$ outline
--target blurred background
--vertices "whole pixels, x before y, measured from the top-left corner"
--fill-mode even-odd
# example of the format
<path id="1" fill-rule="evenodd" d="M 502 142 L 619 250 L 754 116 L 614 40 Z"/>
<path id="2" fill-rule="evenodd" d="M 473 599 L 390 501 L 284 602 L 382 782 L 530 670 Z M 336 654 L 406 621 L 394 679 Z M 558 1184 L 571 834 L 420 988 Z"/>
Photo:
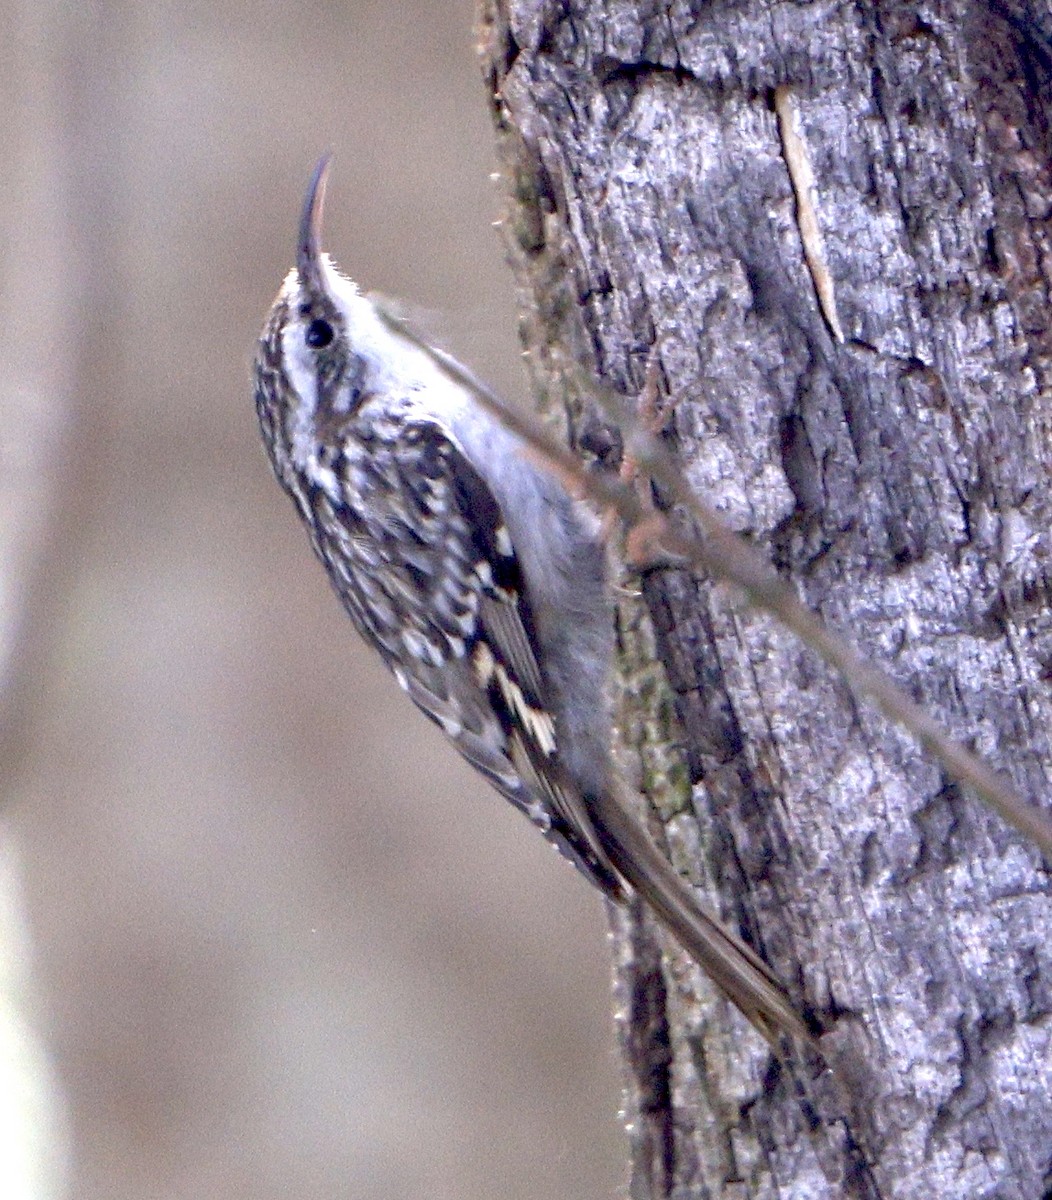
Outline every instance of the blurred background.
<path id="1" fill-rule="evenodd" d="M 302 192 L 319 152 L 335 150 L 327 216 L 328 248 L 361 283 L 434 313 L 445 343 L 513 398 L 524 399 L 511 282 L 492 223 L 499 210 L 486 99 L 474 53 L 472 0 L 261 2 L 0 1 L 0 212 L 2 351 L 0 362 L 0 679 L 3 689 L 0 832 L 0 1119 L 0 1192 L 17 1200 L 320 1197 L 536 1200 L 617 1196 L 624 1188 L 604 915 L 598 896 L 462 764 L 356 640 L 263 458 L 248 381 L 253 341 L 291 259 Z"/>

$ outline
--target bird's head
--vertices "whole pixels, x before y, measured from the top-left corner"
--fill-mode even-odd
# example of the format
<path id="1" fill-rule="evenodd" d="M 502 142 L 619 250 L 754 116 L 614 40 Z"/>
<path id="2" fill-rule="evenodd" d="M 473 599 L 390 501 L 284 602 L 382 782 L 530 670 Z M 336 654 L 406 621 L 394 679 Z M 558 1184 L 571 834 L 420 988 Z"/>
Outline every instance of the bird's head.
<path id="1" fill-rule="evenodd" d="M 254 368 L 256 405 L 265 442 L 278 477 L 290 490 L 298 478 L 315 476 L 327 429 L 345 420 L 363 396 L 363 382 L 369 362 L 375 358 L 375 342 L 381 334 L 370 302 L 361 295 L 353 282 L 341 273 L 321 247 L 323 208 L 331 155 L 325 154 L 315 167 L 305 196 L 298 232 L 295 267 L 289 272 L 271 308 L 258 344 Z"/>

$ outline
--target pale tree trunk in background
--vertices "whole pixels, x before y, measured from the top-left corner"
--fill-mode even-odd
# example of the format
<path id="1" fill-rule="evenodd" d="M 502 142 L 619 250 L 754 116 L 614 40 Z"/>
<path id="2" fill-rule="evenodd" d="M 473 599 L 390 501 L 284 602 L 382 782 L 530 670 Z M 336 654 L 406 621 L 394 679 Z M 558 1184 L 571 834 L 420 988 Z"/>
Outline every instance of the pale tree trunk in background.
<path id="1" fill-rule="evenodd" d="M 39 1032 L 32 976 L 32 951 L 23 908 L 18 848 L 2 815 L 22 769 L 49 633 L 40 578 L 65 557 L 50 540 L 68 466 L 64 453 L 72 375 L 73 339 L 68 320 L 67 294 L 76 287 L 77 267 L 62 203 L 62 132 L 51 64 L 55 26 L 53 5 L 29 0 L 6 5 L 0 18 L 0 102 L 5 119 L 0 127 L 0 158 L 8 166 L 0 201 L 0 242 L 3 273 L 0 283 L 0 324 L 5 338 L 0 380 L 0 680 L 0 1196 L 14 1200 L 58 1200 L 66 1192 L 67 1132 L 61 1092 Z"/>
<path id="2" fill-rule="evenodd" d="M 578 363 L 627 396 L 639 395 L 652 349 L 659 361 L 667 443 L 698 490 L 766 551 L 803 597 L 1030 796 L 1047 801 L 1052 671 L 1050 285 L 1052 9 L 1042 3 L 678 3 L 488 0 L 480 28 L 508 195 L 506 234 L 523 299 L 525 348 L 550 411 L 567 411 L 576 444 L 616 466 L 619 446 L 566 362 Z M 1046 869 L 1035 851 L 951 781 L 794 638 L 708 581 L 671 568 L 650 573 L 642 589 L 664 675 L 648 663 L 648 623 L 624 606 L 625 735 L 660 840 L 829 1030 L 822 1047 L 834 1072 L 776 1070 L 762 1043 L 675 954 L 659 967 L 648 928 L 627 920 L 620 928 L 619 991 L 635 1196 L 985 1198 L 1039 1200 L 1052 1194 L 1052 918 Z M 790 180 L 791 126 L 811 163 L 819 240 L 801 235 L 809 217 Z"/>

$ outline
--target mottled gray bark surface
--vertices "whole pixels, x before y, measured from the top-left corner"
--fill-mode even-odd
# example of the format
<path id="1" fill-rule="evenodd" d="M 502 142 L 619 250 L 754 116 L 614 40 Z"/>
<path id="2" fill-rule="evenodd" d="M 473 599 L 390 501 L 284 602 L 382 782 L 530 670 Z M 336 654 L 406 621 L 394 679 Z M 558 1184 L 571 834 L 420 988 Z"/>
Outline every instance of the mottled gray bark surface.
<path id="1" fill-rule="evenodd" d="M 651 351 L 659 358 L 665 437 L 692 483 L 771 556 L 801 595 L 1031 796 L 1048 801 L 1052 660 L 1050 598 L 1050 150 L 1052 10 L 1042 3 L 683 3 L 487 0 L 481 30 L 508 191 L 506 234 L 523 299 L 523 338 L 548 409 L 566 409 L 578 445 L 616 466 L 619 451 L 565 362 L 576 361 L 628 396 L 639 395 Z M 670 568 L 646 577 L 642 605 L 624 607 L 627 755 L 652 801 L 654 832 L 829 1030 L 822 1043 L 831 1072 L 812 1062 L 777 1070 L 765 1046 L 675 952 L 658 959 L 648 926 L 621 919 L 618 991 L 636 1196 L 1040 1199 L 1052 1194 L 1052 918 L 1047 870 L 1034 850 L 966 794 L 787 633 L 710 582 Z M 805 252 L 807 174 L 789 175 L 793 127 L 811 164 L 819 239 Z"/>

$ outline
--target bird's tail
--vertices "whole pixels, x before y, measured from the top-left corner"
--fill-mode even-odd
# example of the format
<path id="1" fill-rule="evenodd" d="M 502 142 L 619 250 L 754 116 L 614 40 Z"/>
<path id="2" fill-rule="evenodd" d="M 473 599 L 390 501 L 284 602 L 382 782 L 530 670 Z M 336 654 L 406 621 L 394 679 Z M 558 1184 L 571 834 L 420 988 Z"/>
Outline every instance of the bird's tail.
<path id="1" fill-rule="evenodd" d="M 792 1004 L 785 989 L 766 963 L 698 902 L 689 887 L 655 846 L 619 796 L 607 794 L 599 801 L 587 802 L 595 833 L 611 863 L 726 996 L 732 1001 L 771 1044 L 777 1046 L 782 1033 L 812 1043 L 814 1034 Z"/>

